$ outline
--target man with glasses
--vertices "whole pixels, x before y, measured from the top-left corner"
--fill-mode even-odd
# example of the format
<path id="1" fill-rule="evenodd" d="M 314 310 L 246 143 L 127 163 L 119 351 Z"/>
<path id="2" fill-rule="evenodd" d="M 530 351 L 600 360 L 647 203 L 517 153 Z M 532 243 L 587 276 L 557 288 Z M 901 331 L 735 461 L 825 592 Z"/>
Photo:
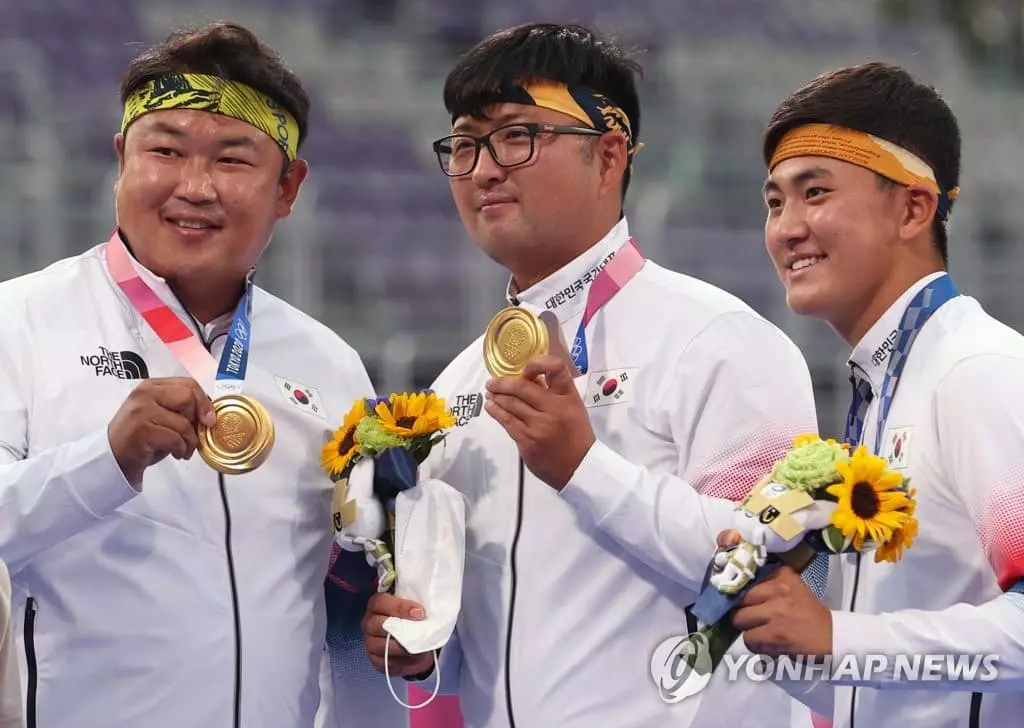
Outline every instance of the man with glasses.
<path id="1" fill-rule="evenodd" d="M 538 340 L 550 341 L 521 371 L 502 368 L 502 357 L 515 357 L 515 346 L 496 353 L 488 334 L 470 345 L 441 375 L 433 387 L 457 410 L 461 424 L 426 463 L 420 475 L 444 478 L 466 497 L 467 530 L 462 609 L 454 638 L 442 650 L 441 678 L 457 680 L 463 715 L 471 728 L 617 726 L 789 726 L 792 701 L 777 687 L 716 679 L 699 695 L 682 701 L 674 686 L 675 666 L 651 661 L 661 642 L 696 628 L 685 609 L 695 601 L 722 524 L 731 524 L 733 508 L 801 432 L 817 430 L 809 372 L 796 346 L 776 328 L 729 293 L 646 261 L 621 209 L 639 144 L 640 109 L 633 76 L 640 69 L 609 41 L 579 26 L 532 24 L 495 33 L 469 52 L 448 77 L 443 95 L 454 129 L 434 146 L 463 221 L 477 245 L 511 273 L 506 296 L 512 308 L 494 320 L 533 321 Z M 383 670 L 387 616 L 414 618 L 421 606 L 391 595 L 376 595 L 363 622 L 366 646 L 374 665 Z M 432 673 L 433 655 L 410 655 L 390 639 L 388 672 L 418 680 Z"/>

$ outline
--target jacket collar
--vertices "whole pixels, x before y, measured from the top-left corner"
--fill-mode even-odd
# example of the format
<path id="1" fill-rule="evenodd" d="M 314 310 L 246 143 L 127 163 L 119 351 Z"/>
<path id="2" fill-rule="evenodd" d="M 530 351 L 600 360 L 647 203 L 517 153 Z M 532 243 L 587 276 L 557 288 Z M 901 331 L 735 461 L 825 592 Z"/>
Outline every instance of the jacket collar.
<path id="1" fill-rule="evenodd" d="M 628 222 L 623 216 L 606 235 L 576 258 L 546 278 L 522 292 L 516 292 L 513 281 L 509 280 L 506 290 L 506 297 L 510 305 L 519 305 L 535 313 L 552 311 L 562 325 L 584 309 L 589 288 L 599 272 L 629 240 Z"/>
<path id="2" fill-rule="evenodd" d="M 872 326 L 853 349 L 847 362 L 850 366 L 859 370 L 870 382 L 873 394 L 880 393 L 890 357 L 894 349 L 900 322 L 907 307 L 915 295 L 931 281 L 945 274 L 944 270 L 927 275 L 920 279 L 907 289 Z"/>

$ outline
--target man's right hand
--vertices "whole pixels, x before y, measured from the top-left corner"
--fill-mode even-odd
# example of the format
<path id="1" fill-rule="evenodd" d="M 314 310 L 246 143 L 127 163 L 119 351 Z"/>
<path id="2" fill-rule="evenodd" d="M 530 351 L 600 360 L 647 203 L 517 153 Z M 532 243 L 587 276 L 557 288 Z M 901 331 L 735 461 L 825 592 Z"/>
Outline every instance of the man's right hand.
<path id="1" fill-rule="evenodd" d="M 160 378 L 144 380 L 126 399 L 108 426 L 108 437 L 115 459 L 128 482 L 135 488 L 139 487 L 145 469 L 170 455 L 178 459 L 190 459 L 198 444 L 197 426 L 199 422 L 211 428 L 216 422 L 212 402 L 196 381 L 189 378 Z"/>
<path id="2" fill-rule="evenodd" d="M 377 593 L 370 598 L 365 616 L 361 625 L 366 651 L 373 666 L 380 672 L 384 672 L 385 645 L 389 644 L 388 661 L 388 674 L 403 677 L 419 675 L 433 668 L 433 653 L 411 655 L 392 637 L 388 643 L 386 639 L 388 633 L 383 627 L 385 620 L 390 617 L 418 620 L 424 619 L 425 613 L 422 606 L 415 602 L 384 593 Z"/>

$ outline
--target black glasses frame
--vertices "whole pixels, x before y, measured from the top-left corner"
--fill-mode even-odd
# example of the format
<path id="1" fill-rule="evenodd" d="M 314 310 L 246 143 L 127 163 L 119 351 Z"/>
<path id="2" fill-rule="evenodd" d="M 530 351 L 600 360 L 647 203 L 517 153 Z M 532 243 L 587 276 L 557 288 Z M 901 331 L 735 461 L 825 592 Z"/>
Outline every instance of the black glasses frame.
<path id="1" fill-rule="evenodd" d="M 449 135 L 437 140 L 432 145 L 443 173 L 449 177 L 458 177 L 470 174 L 476 169 L 482 147 L 486 146 L 492 158 L 498 166 L 505 168 L 514 168 L 528 163 L 533 160 L 536 153 L 535 141 L 538 134 L 572 135 L 602 136 L 604 132 L 588 127 L 531 122 L 523 122 L 503 125 L 485 134 L 477 136 L 463 133 Z M 524 128 L 529 132 L 530 148 L 528 156 L 522 161 L 511 164 L 504 164 L 498 160 L 498 156 L 491 142 L 492 134 L 514 127 Z M 452 174 L 446 166 L 442 157 L 442 147 L 447 143 L 450 147 L 452 142 L 457 139 L 473 140 L 474 146 L 473 162 L 465 172 Z"/>

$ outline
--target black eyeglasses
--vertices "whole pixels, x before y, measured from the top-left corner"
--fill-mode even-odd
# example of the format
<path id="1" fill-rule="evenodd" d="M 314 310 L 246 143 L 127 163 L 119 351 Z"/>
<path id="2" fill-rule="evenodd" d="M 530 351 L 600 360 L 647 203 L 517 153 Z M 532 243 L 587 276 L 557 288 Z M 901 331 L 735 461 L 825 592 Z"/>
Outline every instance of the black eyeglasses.
<path id="1" fill-rule="evenodd" d="M 475 169 L 482 146 L 486 145 L 496 164 L 507 168 L 522 165 L 532 160 L 535 153 L 535 139 L 538 134 L 601 136 L 604 132 L 591 128 L 540 123 L 517 123 L 496 128 L 483 135 L 456 134 L 444 137 L 434 142 L 433 147 L 443 172 L 450 177 L 467 175 Z"/>

